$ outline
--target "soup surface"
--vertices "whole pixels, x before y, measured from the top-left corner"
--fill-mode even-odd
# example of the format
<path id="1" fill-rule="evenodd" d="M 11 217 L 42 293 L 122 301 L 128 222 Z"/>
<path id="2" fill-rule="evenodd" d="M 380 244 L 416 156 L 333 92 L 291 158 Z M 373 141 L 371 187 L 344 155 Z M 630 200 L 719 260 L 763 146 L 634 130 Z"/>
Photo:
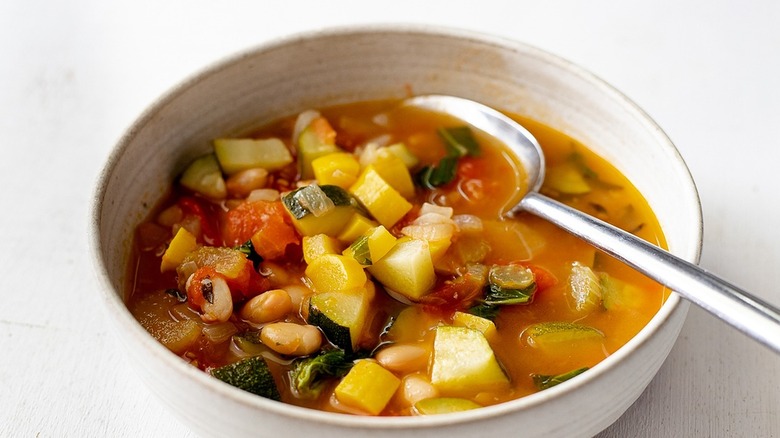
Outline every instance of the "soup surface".
<path id="1" fill-rule="evenodd" d="M 503 146 L 447 117 L 383 101 L 358 103 L 302 113 L 264 127 L 243 138 L 215 139 L 213 152 L 196 159 L 174 183 L 154 214 L 137 228 L 127 298 L 128 309 L 156 339 L 192 365 L 228 383 L 261 396 L 316 409 L 364 415 L 425 415 L 477 408 L 521 397 L 578 376 L 621 347 L 647 323 L 669 294 L 663 287 L 544 221 L 524 213 L 508 220 L 503 214 L 515 204 L 524 173 Z M 518 118 L 538 139 L 548 159 L 544 193 L 661 246 L 665 244 L 660 228 L 644 199 L 625 177 L 578 142 L 534 121 Z"/>

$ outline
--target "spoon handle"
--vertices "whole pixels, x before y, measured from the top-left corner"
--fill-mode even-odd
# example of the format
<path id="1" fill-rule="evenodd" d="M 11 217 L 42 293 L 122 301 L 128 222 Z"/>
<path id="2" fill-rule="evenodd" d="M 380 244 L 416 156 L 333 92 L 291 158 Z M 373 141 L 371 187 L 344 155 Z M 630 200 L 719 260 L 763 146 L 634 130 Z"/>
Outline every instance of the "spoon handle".
<path id="1" fill-rule="evenodd" d="M 549 221 L 631 266 L 661 284 L 675 291 L 692 302 L 774 351 L 780 354 L 780 310 L 693 264 L 679 258 L 631 234 L 598 219 L 594 218 L 536 192 L 529 192 L 514 211 L 521 210 L 526 211 Z"/>

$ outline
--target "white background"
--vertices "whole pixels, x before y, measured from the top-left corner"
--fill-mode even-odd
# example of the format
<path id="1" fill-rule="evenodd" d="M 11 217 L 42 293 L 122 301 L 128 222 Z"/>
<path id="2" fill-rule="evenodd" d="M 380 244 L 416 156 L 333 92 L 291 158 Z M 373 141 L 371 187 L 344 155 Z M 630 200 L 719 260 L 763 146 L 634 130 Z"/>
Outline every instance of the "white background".
<path id="1" fill-rule="evenodd" d="M 197 70 L 238 51 L 281 36 L 337 25 L 381 23 L 417 23 L 462 28 L 513 38 L 543 48 L 584 66 L 628 95 L 665 129 L 688 163 L 701 194 L 706 225 L 702 266 L 780 306 L 780 211 L 778 175 L 780 157 L 780 3 L 769 0 L 747 2 L 729 1 L 427 1 L 197 1 L 1 0 L 0 5 L 0 201 L 4 211 L 0 216 L 0 436 L 191 436 L 185 425 L 176 422 L 139 382 L 125 362 L 97 296 L 87 239 L 89 205 L 97 173 L 122 132 L 153 99 Z M 697 309 L 693 309 L 667 362 L 643 396 L 604 436 L 780 437 L 780 358 Z M 208 415 L 208 406 L 193 407 Z"/>

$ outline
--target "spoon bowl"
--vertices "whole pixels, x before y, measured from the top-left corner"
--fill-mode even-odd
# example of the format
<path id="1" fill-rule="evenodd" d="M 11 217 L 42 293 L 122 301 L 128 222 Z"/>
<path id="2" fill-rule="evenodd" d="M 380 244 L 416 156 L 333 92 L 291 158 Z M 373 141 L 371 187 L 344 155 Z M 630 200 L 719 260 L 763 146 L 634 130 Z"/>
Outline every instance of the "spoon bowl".
<path id="1" fill-rule="evenodd" d="M 515 121 L 494 109 L 468 99 L 445 95 L 422 95 L 405 100 L 405 104 L 451 115 L 498 139 L 510 148 L 517 157 L 526 174 L 526 190 L 520 202 L 506 214 L 510 216 L 526 211 L 549 221 L 631 266 L 654 280 L 675 291 L 687 299 L 775 352 L 780 354 L 780 310 L 739 288 L 689 262 L 682 259 L 627 232 L 539 193 L 544 177 L 544 155 L 538 142 L 532 134 Z"/>

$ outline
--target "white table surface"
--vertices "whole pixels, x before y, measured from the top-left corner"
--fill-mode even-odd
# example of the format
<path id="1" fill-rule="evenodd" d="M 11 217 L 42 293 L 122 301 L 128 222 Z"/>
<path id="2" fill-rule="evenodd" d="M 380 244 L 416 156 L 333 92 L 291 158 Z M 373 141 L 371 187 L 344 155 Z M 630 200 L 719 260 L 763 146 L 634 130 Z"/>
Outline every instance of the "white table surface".
<path id="1" fill-rule="evenodd" d="M 0 216 L 0 436 L 43 437 L 74 436 L 192 436 L 140 383 L 117 346 L 97 296 L 87 238 L 89 204 L 97 173 L 121 133 L 150 102 L 186 76 L 227 55 L 277 37 L 334 25 L 382 23 L 425 23 L 487 32 L 527 42 L 572 60 L 612 83 L 645 109 L 668 133 L 687 161 L 700 191 L 706 225 L 702 266 L 780 306 L 780 203 L 778 177 L 780 152 L 780 3 L 771 0 L 749 1 L 491 1 L 256 1 L 232 2 L 196 1 L 2 0 L 0 10 L 0 196 L 6 212 Z M 655 437 L 780 436 L 780 358 L 696 308 L 692 310 L 672 354 L 641 398 L 603 437 Z"/>

